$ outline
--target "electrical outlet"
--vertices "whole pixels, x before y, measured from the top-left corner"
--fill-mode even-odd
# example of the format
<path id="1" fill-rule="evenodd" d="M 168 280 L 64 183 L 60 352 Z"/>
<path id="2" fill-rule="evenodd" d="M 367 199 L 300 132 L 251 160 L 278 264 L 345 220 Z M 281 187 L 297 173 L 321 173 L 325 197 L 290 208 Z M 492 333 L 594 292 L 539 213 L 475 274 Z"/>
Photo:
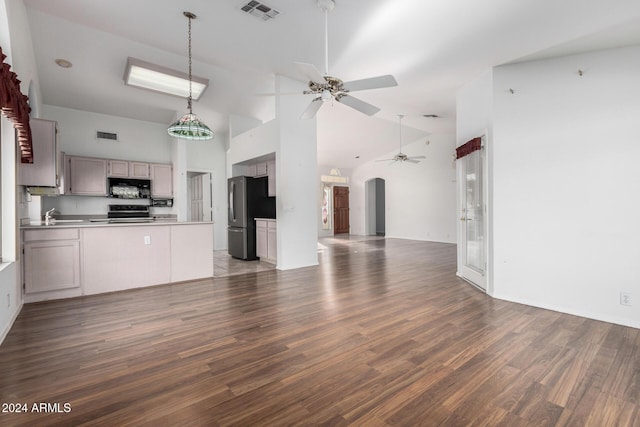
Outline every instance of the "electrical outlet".
<path id="1" fill-rule="evenodd" d="M 144 243 L 145 245 L 149 245 L 151 244 L 151 240 L 150 236 L 144 236 Z"/>
<path id="2" fill-rule="evenodd" d="M 632 305 L 631 297 L 631 293 L 627 292 L 621 292 L 620 295 L 620 303 L 621 305 L 630 306 Z"/>

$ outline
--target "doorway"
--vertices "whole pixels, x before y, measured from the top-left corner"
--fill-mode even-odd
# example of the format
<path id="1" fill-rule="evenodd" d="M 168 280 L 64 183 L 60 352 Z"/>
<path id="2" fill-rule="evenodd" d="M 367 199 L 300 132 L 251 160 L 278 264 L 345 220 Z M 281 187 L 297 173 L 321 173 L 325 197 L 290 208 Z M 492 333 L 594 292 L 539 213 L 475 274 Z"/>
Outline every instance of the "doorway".
<path id="1" fill-rule="evenodd" d="M 335 186 L 333 187 L 334 227 L 334 234 L 338 234 L 349 233 L 350 228 L 349 219 L 349 187 L 343 187 Z"/>
<path id="2" fill-rule="evenodd" d="M 212 173 L 188 172 L 188 217 L 190 221 L 198 222 L 207 221 L 212 221 L 213 210 L 212 201 Z"/>
<path id="3" fill-rule="evenodd" d="M 487 259 L 487 209 L 486 205 L 487 197 L 486 174 L 485 137 L 483 136 L 477 149 L 457 159 L 458 178 L 459 210 L 460 216 L 458 237 L 458 275 L 480 288 L 486 291 L 487 281 L 486 275 Z"/>
<path id="4" fill-rule="evenodd" d="M 366 219 L 365 217 L 367 235 L 386 236 L 386 222 L 385 213 L 386 209 L 385 180 L 380 178 L 373 178 L 365 182 L 366 190 L 365 196 L 366 214 Z"/>

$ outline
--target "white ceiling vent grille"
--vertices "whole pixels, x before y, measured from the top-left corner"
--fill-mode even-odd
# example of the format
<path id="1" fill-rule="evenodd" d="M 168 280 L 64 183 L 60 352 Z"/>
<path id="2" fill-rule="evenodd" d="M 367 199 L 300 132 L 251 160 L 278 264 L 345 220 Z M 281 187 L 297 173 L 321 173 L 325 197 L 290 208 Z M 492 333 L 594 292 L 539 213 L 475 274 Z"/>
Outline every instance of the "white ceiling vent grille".
<path id="1" fill-rule="evenodd" d="M 281 13 L 277 10 L 258 1 L 252 0 L 242 6 L 241 10 L 247 13 L 266 21 L 274 18 Z"/>
<path id="2" fill-rule="evenodd" d="M 116 133 L 101 131 L 97 131 L 96 134 L 96 139 L 100 140 L 113 141 L 118 141 L 118 134 Z"/>

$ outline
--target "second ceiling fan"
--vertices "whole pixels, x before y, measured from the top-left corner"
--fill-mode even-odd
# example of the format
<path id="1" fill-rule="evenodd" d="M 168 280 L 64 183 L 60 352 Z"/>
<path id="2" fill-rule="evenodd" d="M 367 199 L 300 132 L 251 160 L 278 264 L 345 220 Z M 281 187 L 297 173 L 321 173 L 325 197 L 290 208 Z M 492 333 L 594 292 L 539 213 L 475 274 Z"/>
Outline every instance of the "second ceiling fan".
<path id="1" fill-rule="evenodd" d="M 354 97 L 348 94 L 355 91 L 398 86 L 395 78 L 391 75 L 386 75 L 346 82 L 336 77 L 330 76 L 328 72 L 328 14 L 335 6 L 334 0 L 317 0 L 317 6 L 324 11 L 325 19 L 325 69 L 323 74 L 312 64 L 295 62 L 296 66 L 309 80 L 309 89 L 302 93 L 317 95 L 302 114 L 301 118 L 313 118 L 324 102 L 334 100 L 370 116 L 378 112 L 379 108 Z"/>
<path id="2" fill-rule="evenodd" d="M 423 159 L 427 159 L 424 155 L 416 156 L 408 156 L 402 152 L 402 121 L 403 115 L 398 115 L 399 121 L 399 138 L 400 148 L 398 153 L 393 158 L 376 160 L 377 162 L 381 162 L 386 161 L 391 162 L 391 164 L 398 162 L 403 163 L 401 162 L 418 163 Z"/>

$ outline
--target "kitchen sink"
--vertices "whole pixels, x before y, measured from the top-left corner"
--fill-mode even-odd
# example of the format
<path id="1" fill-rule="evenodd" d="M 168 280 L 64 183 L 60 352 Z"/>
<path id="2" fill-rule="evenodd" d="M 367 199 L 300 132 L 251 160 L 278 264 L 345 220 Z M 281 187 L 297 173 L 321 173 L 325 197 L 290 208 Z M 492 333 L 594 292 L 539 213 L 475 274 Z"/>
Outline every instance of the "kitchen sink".
<path id="1" fill-rule="evenodd" d="M 60 220 L 54 219 L 50 221 L 49 222 L 49 223 L 43 220 L 30 221 L 28 225 L 53 225 L 57 224 L 76 223 L 80 223 L 84 222 L 84 220 L 78 219 L 72 219 Z"/>

